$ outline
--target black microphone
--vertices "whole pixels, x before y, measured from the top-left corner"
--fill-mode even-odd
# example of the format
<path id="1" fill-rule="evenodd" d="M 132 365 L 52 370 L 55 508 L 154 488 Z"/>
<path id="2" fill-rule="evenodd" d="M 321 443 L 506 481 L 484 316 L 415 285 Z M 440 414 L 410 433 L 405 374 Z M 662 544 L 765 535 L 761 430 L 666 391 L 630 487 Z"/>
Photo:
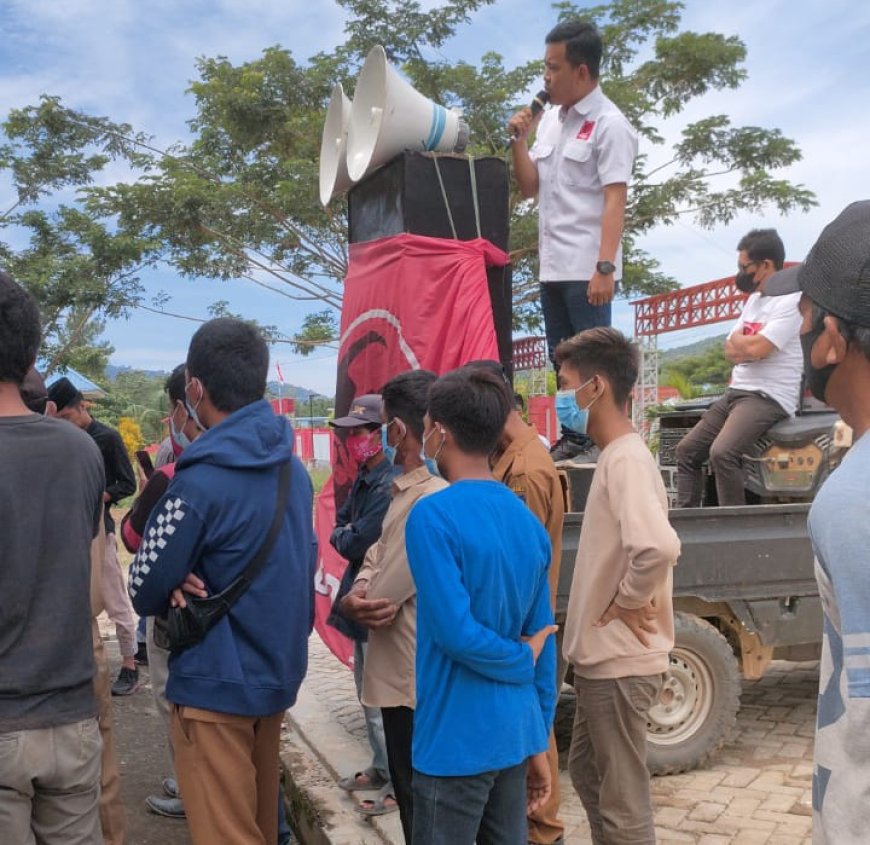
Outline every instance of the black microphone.
<path id="1" fill-rule="evenodd" d="M 542 89 L 534 96 L 530 105 L 533 120 L 539 115 L 550 100 L 550 95 L 546 90 Z M 510 139 L 511 142 L 515 141 L 518 136 L 513 134 Z"/>

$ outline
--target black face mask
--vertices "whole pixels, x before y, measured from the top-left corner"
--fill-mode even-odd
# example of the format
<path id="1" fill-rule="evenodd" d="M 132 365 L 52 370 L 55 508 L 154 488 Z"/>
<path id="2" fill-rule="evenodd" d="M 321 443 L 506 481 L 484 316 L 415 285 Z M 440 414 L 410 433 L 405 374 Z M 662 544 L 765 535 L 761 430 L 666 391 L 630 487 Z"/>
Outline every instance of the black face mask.
<path id="1" fill-rule="evenodd" d="M 755 279 L 755 274 L 747 272 L 739 272 L 735 277 L 735 283 L 738 289 L 743 292 L 749 294 L 755 292 L 759 284 Z"/>
<path id="2" fill-rule="evenodd" d="M 816 399 L 824 403 L 827 385 L 836 365 L 828 365 L 822 368 L 815 368 L 811 362 L 811 352 L 815 343 L 824 331 L 824 324 L 821 323 L 809 332 L 800 335 L 804 363 L 805 381 L 806 386 Z"/>

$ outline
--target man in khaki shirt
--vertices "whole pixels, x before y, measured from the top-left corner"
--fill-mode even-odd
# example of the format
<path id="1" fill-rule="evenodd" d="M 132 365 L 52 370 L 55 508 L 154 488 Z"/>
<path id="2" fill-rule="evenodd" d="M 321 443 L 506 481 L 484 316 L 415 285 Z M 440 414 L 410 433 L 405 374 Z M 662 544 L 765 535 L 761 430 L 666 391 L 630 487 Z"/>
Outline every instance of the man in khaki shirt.
<path id="1" fill-rule="evenodd" d="M 527 424 L 522 418 L 518 410 L 514 409 L 509 414 L 502 436 L 492 472 L 495 479 L 505 484 L 523 501 L 546 529 L 552 546 L 552 558 L 549 573 L 551 600 L 554 614 L 560 569 L 565 499 L 562 479 L 547 449 L 541 441 L 535 428 Z M 564 840 L 564 823 L 557 817 L 560 804 L 558 753 L 552 730 L 547 754 L 551 772 L 551 795 L 544 805 L 529 816 L 529 842 L 538 845 L 554 845 Z M 468 366 L 483 369 L 507 381 L 503 368 L 499 362 L 490 360 L 473 361 Z M 565 662 L 561 656 L 561 637 L 557 633 L 557 694 L 560 689 L 565 672 Z"/>
<path id="2" fill-rule="evenodd" d="M 370 548 L 351 590 L 341 603 L 342 613 L 369 628 L 368 647 L 365 664 L 361 700 L 366 707 L 381 707 L 394 799 L 398 803 L 405 840 L 410 843 L 412 826 L 411 755 L 414 710 L 416 703 L 415 682 L 416 630 L 416 591 L 405 550 L 405 525 L 413 505 L 422 497 L 448 486 L 444 480 L 431 474 L 421 455 L 424 416 L 427 408 L 429 387 L 437 378 L 432 372 L 418 370 L 399 374 L 383 387 L 382 438 L 385 455 L 404 471 L 393 480 L 391 503 L 385 517 L 379 541 Z M 367 815 L 376 815 L 388 811 L 389 795 L 379 795 L 376 800 L 360 802 L 359 811 Z"/>

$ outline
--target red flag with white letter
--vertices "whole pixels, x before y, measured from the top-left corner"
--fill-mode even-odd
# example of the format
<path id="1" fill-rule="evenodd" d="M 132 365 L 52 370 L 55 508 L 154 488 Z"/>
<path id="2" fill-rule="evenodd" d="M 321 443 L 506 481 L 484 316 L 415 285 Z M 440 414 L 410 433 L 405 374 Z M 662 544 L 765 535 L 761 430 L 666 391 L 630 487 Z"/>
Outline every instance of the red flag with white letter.
<path id="1" fill-rule="evenodd" d="M 345 415 L 354 396 L 379 392 L 388 379 L 405 370 L 423 368 L 441 374 L 475 359 L 499 359 L 496 334 L 485 267 L 506 265 L 510 257 L 484 239 L 461 241 L 405 234 L 352 245 L 342 311 L 335 416 Z M 335 553 L 329 543 L 336 506 L 345 499 L 358 469 L 339 440 L 336 444 L 334 473 L 327 485 L 334 489 L 320 496 L 315 514 L 320 553 L 316 587 L 316 627 L 322 639 L 344 663 L 352 664 L 352 643 L 326 623 L 346 562 Z"/>

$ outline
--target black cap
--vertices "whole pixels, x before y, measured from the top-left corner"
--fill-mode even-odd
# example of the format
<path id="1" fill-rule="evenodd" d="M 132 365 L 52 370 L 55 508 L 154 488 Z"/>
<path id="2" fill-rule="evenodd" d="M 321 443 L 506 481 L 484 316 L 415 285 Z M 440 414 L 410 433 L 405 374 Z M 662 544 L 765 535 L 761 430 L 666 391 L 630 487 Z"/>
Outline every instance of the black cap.
<path id="1" fill-rule="evenodd" d="M 870 201 L 860 201 L 847 206 L 836 219 L 825 227 L 794 279 L 786 277 L 780 281 L 777 277 L 788 271 L 781 271 L 764 283 L 764 295 L 774 296 L 801 291 L 825 311 L 850 323 L 870 328 Z"/>
<path id="2" fill-rule="evenodd" d="M 354 398 L 347 416 L 330 421 L 331 426 L 350 428 L 363 425 L 381 425 L 381 419 L 382 397 L 378 394 L 367 394 Z"/>
<path id="3" fill-rule="evenodd" d="M 84 397 L 81 393 L 67 377 L 63 377 L 52 383 L 48 390 L 48 398 L 55 403 L 58 411 L 61 411 L 68 406 L 80 403 Z"/>
<path id="4" fill-rule="evenodd" d="M 780 270 L 776 272 L 763 283 L 762 295 L 767 296 L 777 296 L 796 293 L 800 292 L 799 281 L 799 275 L 802 265 L 798 264 Z"/>

